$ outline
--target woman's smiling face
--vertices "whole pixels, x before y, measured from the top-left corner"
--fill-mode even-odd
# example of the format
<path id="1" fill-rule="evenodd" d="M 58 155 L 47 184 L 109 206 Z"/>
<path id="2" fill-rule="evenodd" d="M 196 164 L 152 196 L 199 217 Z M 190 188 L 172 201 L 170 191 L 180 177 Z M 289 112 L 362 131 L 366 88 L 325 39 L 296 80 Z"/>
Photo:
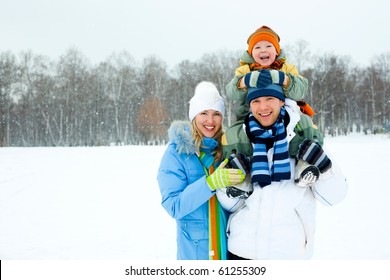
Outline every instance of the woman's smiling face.
<path id="1" fill-rule="evenodd" d="M 213 110 L 205 110 L 196 115 L 195 119 L 195 123 L 197 127 L 205 137 L 212 138 L 220 129 L 222 125 L 222 120 L 223 118 L 221 112 Z"/>

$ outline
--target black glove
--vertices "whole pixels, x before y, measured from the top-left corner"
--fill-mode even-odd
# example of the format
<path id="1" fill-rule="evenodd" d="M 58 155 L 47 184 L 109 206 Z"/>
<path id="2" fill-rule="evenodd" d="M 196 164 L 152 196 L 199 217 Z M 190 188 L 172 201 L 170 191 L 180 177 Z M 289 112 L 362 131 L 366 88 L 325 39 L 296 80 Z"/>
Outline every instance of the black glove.
<path id="1" fill-rule="evenodd" d="M 298 155 L 298 159 L 301 159 L 310 164 L 315 166 L 319 169 L 322 174 L 331 168 L 332 164 L 331 160 L 329 159 L 320 145 L 316 142 L 311 140 L 305 139 L 299 146 Z"/>
<path id="2" fill-rule="evenodd" d="M 276 70 L 270 70 L 264 69 L 260 70 L 252 71 L 244 76 L 245 85 L 248 87 L 254 87 L 261 88 L 265 87 L 270 84 L 277 84 L 282 86 L 285 78 L 285 76 L 284 72 Z"/>
<path id="3" fill-rule="evenodd" d="M 253 191 L 253 187 L 251 181 L 251 176 L 250 172 L 252 167 L 250 158 L 245 156 L 242 152 L 237 154 L 233 153 L 229 157 L 226 166 L 228 168 L 241 170 L 245 177 L 244 181 L 238 184 L 233 185 L 226 188 L 226 193 L 228 197 L 233 198 L 237 198 L 246 199 L 251 195 Z"/>
<path id="4" fill-rule="evenodd" d="M 253 186 L 251 182 L 251 178 L 250 175 L 247 175 L 247 176 L 243 182 L 234 186 L 230 186 L 226 188 L 226 193 L 228 197 L 232 198 L 236 198 L 245 199 L 249 197 L 253 192 Z"/>
<path id="5" fill-rule="evenodd" d="M 249 157 L 247 157 L 243 154 L 241 153 L 236 154 L 231 154 L 228 159 L 228 162 L 226 166 L 228 168 L 236 169 L 240 169 L 243 173 L 244 175 L 249 174 L 250 174 L 252 165 L 251 166 L 251 161 Z"/>

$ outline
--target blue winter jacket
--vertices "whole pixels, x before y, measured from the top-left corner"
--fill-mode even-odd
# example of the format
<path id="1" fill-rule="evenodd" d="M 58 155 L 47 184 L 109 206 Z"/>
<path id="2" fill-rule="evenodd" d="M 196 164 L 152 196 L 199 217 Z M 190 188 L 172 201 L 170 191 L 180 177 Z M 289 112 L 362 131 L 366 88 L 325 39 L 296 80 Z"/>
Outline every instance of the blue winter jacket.
<path id="1" fill-rule="evenodd" d="M 176 219 L 177 225 L 177 259 L 186 260 L 205 260 L 209 259 L 208 251 L 208 200 L 213 196 L 215 192 L 211 191 L 206 181 L 205 171 L 196 153 L 196 149 L 193 138 L 190 132 L 190 123 L 182 121 L 174 121 L 168 131 L 170 141 L 161 161 L 157 177 L 162 198 L 162 205 L 171 216 Z"/>

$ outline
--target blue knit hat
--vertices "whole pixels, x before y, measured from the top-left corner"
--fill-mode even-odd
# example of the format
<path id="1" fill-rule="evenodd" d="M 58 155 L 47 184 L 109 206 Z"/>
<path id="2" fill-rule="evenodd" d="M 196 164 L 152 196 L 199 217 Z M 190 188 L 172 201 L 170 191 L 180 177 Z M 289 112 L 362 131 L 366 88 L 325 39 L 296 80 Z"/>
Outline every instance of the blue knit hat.
<path id="1" fill-rule="evenodd" d="M 252 100 L 257 98 L 259 97 L 268 96 L 272 96 L 277 98 L 283 101 L 285 101 L 285 96 L 284 94 L 281 86 L 274 84 L 270 84 L 265 87 L 261 88 L 253 87 L 248 87 L 247 98 L 247 104 L 249 105 Z"/>

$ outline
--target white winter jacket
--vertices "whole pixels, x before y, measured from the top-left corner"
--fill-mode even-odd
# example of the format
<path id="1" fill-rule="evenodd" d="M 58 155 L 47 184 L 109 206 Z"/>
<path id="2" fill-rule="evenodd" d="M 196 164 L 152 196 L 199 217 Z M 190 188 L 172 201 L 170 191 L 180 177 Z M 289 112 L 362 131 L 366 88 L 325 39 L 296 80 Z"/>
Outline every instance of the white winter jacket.
<path id="1" fill-rule="evenodd" d="M 347 190 L 347 183 L 340 170 L 327 151 L 328 156 L 332 161 L 332 168 L 322 175 L 312 188 L 303 188 L 296 185 L 292 175 L 292 179 L 279 182 L 272 182 L 272 184 L 262 188 L 255 186 L 252 195 L 245 200 L 227 198 L 224 190 L 217 191 L 217 196 L 222 206 L 228 211 L 233 212 L 230 216 L 227 229 L 228 239 L 228 250 L 238 256 L 249 259 L 307 259 L 311 257 L 313 252 L 313 243 L 316 215 L 316 199 L 326 205 L 333 205 L 339 202 L 345 197 Z M 298 108 L 294 102 L 290 102 L 286 99 L 286 109 L 290 116 L 290 122 L 287 128 L 288 141 L 294 136 L 293 130 L 299 118 Z M 295 173 L 295 160 L 291 159 L 291 175 Z M 268 150 L 269 166 L 271 165 L 273 150 Z"/>

